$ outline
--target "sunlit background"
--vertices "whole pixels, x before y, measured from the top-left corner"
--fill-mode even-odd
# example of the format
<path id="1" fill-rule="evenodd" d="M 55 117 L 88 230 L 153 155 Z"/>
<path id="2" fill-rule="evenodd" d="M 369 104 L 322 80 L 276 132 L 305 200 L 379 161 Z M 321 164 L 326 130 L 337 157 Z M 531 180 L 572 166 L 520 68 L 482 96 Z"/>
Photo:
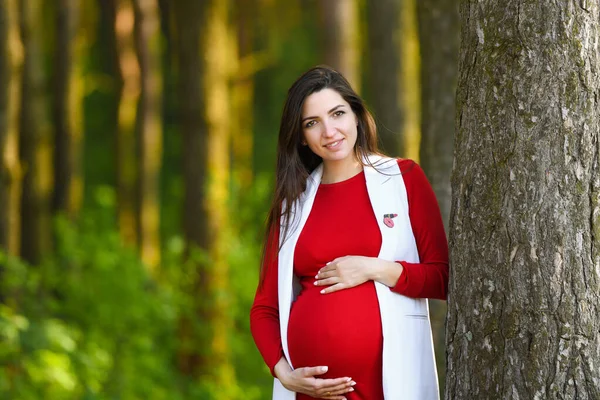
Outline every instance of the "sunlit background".
<path id="1" fill-rule="evenodd" d="M 325 62 L 341 71 L 365 99 L 377 120 L 381 145 L 388 154 L 418 160 L 434 185 L 447 224 L 454 121 L 454 92 L 458 47 L 457 1 L 391 0 L 0 0 L 0 151 L 2 158 L 0 189 L 0 399 L 268 399 L 273 381 L 252 341 L 248 317 L 257 282 L 264 224 L 272 190 L 279 119 L 288 86 L 309 67 Z M 444 385 L 444 302 L 430 301 L 440 381 Z"/>

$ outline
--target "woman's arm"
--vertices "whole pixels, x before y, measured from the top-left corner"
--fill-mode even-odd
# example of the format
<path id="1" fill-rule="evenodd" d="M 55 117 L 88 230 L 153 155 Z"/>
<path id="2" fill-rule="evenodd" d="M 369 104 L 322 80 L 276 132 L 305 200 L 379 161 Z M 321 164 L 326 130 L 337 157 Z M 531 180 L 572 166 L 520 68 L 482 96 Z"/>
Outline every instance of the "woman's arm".
<path id="1" fill-rule="evenodd" d="M 278 252 L 279 234 L 278 229 L 269 239 L 263 267 L 263 281 L 258 286 L 250 313 L 250 327 L 256 345 L 271 373 L 275 377 L 275 366 L 283 356 L 279 323 L 278 294 L 277 288 L 278 282 Z"/>
<path id="2" fill-rule="evenodd" d="M 449 269 L 448 254 L 448 245 L 439 206 L 432 188 L 421 167 L 412 160 L 399 160 L 399 167 L 402 172 L 407 192 L 409 207 L 409 216 L 419 255 L 420 263 L 411 263 L 401 260 L 397 261 L 401 265 L 399 277 L 395 284 L 389 285 L 395 292 L 414 298 L 433 298 L 445 300 L 447 295 Z M 389 277 L 390 271 L 398 271 L 398 269 L 393 270 L 391 265 L 387 265 L 386 271 Z"/>
<path id="3" fill-rule="evenodd" d="M 413 160 L 399 160 L 399 165 L 402 172 L 408 196 L 409 216 L 419 255 L 420 263 L 410 263 L 400 260 L 395 262 L 383 260 L 375 257 L 353 256 L 342 257 L 332 261 L 320 270 L 316 277 L 315 285 L 328 286 L 320 292 L 325 294 L 357 286 L 369 280 L 377 281 L 390 287 L 393 291 L 408 297 L 446 299 L 448 282 L 448 247 L 440 210 L 433 191 L 422 169 Z"/>
<path id="4" fill-rule="evenodd" d="M 257 347 L 273 376 L 279 379 L 285 388 L 295 392 L 304 393 L 316 398 L 331 400 L 340 400 L 345 399 L 344 394 L 353 391 L 354 381 L 349 377 L 330 379 L 322 379 L 317 377 L 327 372 L 327 366 L 320 366 L 300 368 L 293 370 L 284 356 L 282 348 L 279 323 L 278 296 L 278 238 L 278 231 L 271 239 L 267 247 L 268 253 L 265 258 L 263 283 L 258 286 L 254 301 L 250 313 L 250 324 L 253 337 Z"/>

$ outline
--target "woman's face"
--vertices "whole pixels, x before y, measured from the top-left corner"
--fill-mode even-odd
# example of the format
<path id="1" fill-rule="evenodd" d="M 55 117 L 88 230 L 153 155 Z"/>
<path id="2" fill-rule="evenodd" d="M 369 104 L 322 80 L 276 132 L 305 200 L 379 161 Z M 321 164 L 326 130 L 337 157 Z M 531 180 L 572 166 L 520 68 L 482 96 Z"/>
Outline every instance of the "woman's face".
<path id="1" fill-rule="evenodd" d="M 324 162 L 354 160 L 354 148 L 357 138 L 357 127 L 358 121 L 356 116 L 349 105 L 338 92 L 332 89 L 326 88 L 318 92 L 313 93 L 305 99 L 302 110 L 302 130 L 305 142 L 314 153 L 322 158 Z"/>

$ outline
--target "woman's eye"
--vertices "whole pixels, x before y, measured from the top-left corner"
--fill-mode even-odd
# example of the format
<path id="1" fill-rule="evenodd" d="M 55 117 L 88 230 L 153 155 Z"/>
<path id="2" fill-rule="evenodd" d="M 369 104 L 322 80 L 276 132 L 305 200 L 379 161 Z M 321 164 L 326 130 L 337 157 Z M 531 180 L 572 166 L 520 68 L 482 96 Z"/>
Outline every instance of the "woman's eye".
<path id="1" fill-rule="evenodd" d="M 340 116 L 344 114 L 345 114 L 345 112 L 340 110 L 337 111 L 333 114 L 336 116 Z"/>
<path id="2" fill-rule="evenodd" d="M 310 121 L 305 124 L 305 128 L 309 128 L 313 126 L 316 122 L 313 120 Z"/>

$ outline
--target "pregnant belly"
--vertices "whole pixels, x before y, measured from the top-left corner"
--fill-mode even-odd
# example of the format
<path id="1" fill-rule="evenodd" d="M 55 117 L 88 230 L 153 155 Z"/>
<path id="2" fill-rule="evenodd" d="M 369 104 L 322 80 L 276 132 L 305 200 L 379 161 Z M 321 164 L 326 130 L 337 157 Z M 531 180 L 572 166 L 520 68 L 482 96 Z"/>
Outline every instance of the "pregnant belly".
<path id="1" fill-rule="evenodd" d="M 356 379 L 370 369 L 380 370 L 381 366 L 382 339 L 381 322 L 378 301 L 373 281 L 355 287 L 328 294 L 319 294 L 320 288 L 307 284 L 292 306 L 288 328 L 288 343 L 291 361 L 294 368 L 310 366 L 329 366 L 329 371 L 321 377 L 338 377 L 349 376 Z"/>

